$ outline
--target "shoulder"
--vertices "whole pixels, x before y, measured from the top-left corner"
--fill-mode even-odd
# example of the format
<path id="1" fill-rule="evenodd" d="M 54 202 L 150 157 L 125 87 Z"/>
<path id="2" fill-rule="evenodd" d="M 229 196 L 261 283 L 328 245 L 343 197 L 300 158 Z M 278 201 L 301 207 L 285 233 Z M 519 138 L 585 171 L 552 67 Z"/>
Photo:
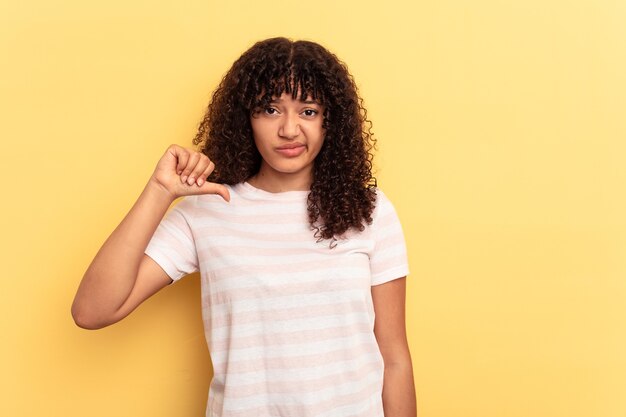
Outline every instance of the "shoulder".
<path id="1" fill-rule="evenodd" d="M 219 210 L 219 206 L 223 206 L 228 204 L 220 195 L 212 194 L 205 194 L 201 195 L 193 195 L 183 196 L 175 202 L 171 208 L 171 212 L 178 213 L 187 219 L 191 219 L 199 217 L 206 213 L 207 211 Z"/>
<path id="2" fill-rule="evenodd" d="M 231 185 L 227 184 L 223 185 L 228 189 L 230 196 L 230 201 L 225 201 L 220 195 L 214 194 L 210 194 L 192 195 L 183 197 L 175 204 L 174 209 L 192 217 L 206 216 L 217 213 L 222 217 L 228 217 L 232 215 L 251 214 L 263 214 L 264 211 L 272 212 L 276 210 L 288 211 L 294 207 L 300 207 L 306 200 L 306 196 L 302 196 L 300 192 L 271 193 L 257 189 L 244 182 Z"/>
<path id="3" fill-rule="evenodd" d="M 372 222 L 369 226 L 375 236 L 388 235 L 388 234 L 399 233 L 402 227 L 401 225 L 401 221 L 394 205 L 389 197 L 381 190 L 377 188 L 376 191 L 376 200 L 375 207 L 372 214 Z"/>
<path id="4" fill-rule="evenodd" d="M 376 199 L 375 206 L 373 211 L 372 218 L 375 220 L 390 214 L 395 214 L 395 208 L 393 204 L 386 194 L 379 188 L 376 188 L 375 191 L 376 195 Z"/>
<path id="5" fill-rule="evenodd" d="M 189 213 L 198 212 L 203 212 L 208 209 L 215 208 L 219 209 L 223 207 L 231 207 L 237 204 L 241 199 L 241 189 L 238 184 L 235 185 L 223 184 L 228 190 L 231 197 L 230 202 L 226 202 L 219 194 L 207 194 L 191 195 L 182 197 L 174 207 Z"/>
<path id="6" fill-rule="evenodd" d="M 180 212 L 186 214 L 192 215 L 196 209 L 198 204 L 198 197 L 201 196 L 193 195 L 181 197 L 178 201 L 176 201 L 172 207 L 172 210 Z"/>
<path id="7" fill-rule="evenodd" d="M 391 203 L 388 197 L 383 191 L 383 190 L 377 187 L 375 187 L 376 200 L 376 204 L 377 208 L 380 204 L 389 204 Z"/>

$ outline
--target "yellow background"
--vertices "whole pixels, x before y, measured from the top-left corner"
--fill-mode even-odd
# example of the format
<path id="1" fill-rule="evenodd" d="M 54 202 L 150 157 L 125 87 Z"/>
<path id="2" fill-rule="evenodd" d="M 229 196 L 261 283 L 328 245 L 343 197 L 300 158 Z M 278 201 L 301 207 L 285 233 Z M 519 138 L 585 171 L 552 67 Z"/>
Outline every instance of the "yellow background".
<path id="1" fill-rule="evenodd" d="M 203 416 L 211 369 L 201 325 L 198 278 L 194 275 L 156 295 L 123 322 L 95 333 L 75 327 L 69 309 L 81 276 L 97 250 L 137 198 L 164 149 L 171 143 L 189 146 L 212 90 L 232 62 L 256 40 L 277 35 L 317 40 L 347 62 L 360 87 L 379 142 L 377 169 L 379 184 L 395 204 L 404 225 L 410 256 L 407 302 L 408 324 L 420 417 L 624 417 L 626 411 L 626 2 L 618 0 L 336 1 L 84 1 L 2 0 L 0 7 L 0 135 L 2 142 L 2 285 L 0 305 L 0 416 Z"/>

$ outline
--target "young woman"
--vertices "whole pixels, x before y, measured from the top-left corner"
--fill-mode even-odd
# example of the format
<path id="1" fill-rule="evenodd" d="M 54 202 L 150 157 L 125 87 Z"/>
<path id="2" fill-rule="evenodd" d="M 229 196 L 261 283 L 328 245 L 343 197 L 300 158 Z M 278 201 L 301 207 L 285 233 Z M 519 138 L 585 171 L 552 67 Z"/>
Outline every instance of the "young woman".
<path id="1" fill-rule="evenodd" d="M 317 43 L 276 38 L 256 43 L 235 62 L 215 92 L 193 143 L 202 145 L 200 152 L 173 145 L 167 149 L 134 206 L 101 248 L 83 277 L 71 310 L 77 325 L 93 330 L 120 321 L 145 300 L 170 283 L 198 270 L 201 274 L 203 321 L 214 370 L 206 415 L 215 417 L 306 416 L 416 417 L 416 403 L 411 361 L 405 330 L 405 277 L 408 271 L 403 233 L 393 206 L 376 186 L 371 171 L 373 137 L 355 84 L 343 62 Z M 178 197 L 185 197 L 167 214 L 170 204 Z"/>

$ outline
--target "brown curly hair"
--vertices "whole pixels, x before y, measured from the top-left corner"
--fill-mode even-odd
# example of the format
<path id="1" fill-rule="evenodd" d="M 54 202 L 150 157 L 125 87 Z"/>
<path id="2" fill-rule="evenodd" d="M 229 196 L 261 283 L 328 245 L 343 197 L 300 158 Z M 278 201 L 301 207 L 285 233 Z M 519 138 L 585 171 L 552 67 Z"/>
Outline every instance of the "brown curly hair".
<path id="1" fill-rule="evenodd" d="M 367 114 L 355 83 L 345 64 L 321 45 L 308 41 L 294 41 L 280 37 L 257 42 L 238 59 L 226 74 L 215 91 L 193 141 L 195 145 L 201 144 L 201 151 L 213 161 L 216 167 L 208 180 L 233 185 L 247 180 L 259 171 L 262 158 L 254 143 L 250 119 L 255 110 L 267 107 L 273 98 L 278 97 L 284 92 L 304 100 L 310 96 L 325 107 L 323 123 L 325 138 L 321 149 L 314 162 L 312 183 L 307 202 L 309 222 L 318 240 L 332 239 L 331 244 L 351 228 L 362 231 L 366 224 L 371 224 L 376 197 L 376 181 L 372 174 L 372 150 L 375 144 Z"/>

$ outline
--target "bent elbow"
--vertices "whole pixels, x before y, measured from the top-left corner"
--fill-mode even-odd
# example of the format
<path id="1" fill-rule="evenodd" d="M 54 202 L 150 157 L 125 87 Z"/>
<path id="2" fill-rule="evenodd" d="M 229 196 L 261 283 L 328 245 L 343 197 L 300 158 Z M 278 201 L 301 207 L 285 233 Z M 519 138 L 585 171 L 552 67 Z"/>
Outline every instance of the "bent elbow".
<path id="1" fill-rule="evenodd" d="M 89 330 L 95 330 L 103 328 L 109 325 L 111 323 L 106 322 L 85 310 L 85 309 L 78 307 L 74 304 L 71 309 L 72 318 L 77 326 L 84 329 Z"/>

